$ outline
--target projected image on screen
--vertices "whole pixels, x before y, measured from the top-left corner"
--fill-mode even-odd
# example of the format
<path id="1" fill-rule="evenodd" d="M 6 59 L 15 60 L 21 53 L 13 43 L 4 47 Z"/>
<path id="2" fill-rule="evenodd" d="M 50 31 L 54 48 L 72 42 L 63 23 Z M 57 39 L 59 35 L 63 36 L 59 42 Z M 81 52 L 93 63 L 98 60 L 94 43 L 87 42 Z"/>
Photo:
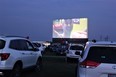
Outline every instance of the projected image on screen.
<path id="1" fill-rule="evenodd" d="M 54 20 L 53 23 L 53 38 L 87 38 L 87 18 L 76 18 L 74 19 L 64 19 Z"/>

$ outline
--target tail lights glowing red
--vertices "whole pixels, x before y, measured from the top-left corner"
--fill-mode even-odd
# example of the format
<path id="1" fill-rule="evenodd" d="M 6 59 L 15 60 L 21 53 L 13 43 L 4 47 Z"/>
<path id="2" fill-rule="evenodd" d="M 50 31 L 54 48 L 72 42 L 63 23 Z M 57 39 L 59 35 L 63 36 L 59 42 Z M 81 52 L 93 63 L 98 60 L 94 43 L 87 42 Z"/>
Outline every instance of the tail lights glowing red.
<path id="1" fill-rule="evenodd" d="M 7 60 L 10 55 L 10 53 L 0 53 L 1 62 L 2 61 Z"/>
<path id="2" fill-rule="evenodd" d="M 81 67 L 88 68 L 95 68 L 101 64 L 99 63 L 94 61 L 88 60 L 85 61 L 81 63 L 80 62 Z"/>

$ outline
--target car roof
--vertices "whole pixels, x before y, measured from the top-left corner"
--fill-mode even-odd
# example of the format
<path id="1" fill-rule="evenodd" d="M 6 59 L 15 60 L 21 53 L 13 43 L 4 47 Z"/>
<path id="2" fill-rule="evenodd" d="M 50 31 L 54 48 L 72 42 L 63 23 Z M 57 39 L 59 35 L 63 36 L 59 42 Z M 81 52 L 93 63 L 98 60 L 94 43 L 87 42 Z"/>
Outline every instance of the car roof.
<path id="1" fill-rule="evenodd" d="M 110 41 L 97 41 L 95 42 L 89 41 L 85 44 L 88 45 L 116 45 L 116 42 Z"/>
<path id="2" fill-rule="evenodd" d="M 82 44 L 69 44 L 69 46 L 80 46 L 84 47 L 84 45 Z"/>
<path id="3" fill-rule="evenodd" d="M 26 39 L 26 37 L 14 36 L 0 36 L 0 39 L 6 40 L 17 39 Z"/>

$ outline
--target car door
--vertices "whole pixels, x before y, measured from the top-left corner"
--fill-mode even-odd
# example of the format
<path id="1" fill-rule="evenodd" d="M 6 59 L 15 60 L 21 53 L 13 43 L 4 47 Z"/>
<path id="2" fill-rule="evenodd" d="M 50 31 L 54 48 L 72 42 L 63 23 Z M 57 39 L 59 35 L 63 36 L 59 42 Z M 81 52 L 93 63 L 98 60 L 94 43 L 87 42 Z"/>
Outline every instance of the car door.
<path id="1" fill-rule="evenodd" d="M 30 41 L 26 41 L 27 47 L 27 51 L 29 54 L 29 59 L 30 65 L 33 65 L 31 66 L 35 65 L 38 58 L 38 56 L 37 51 L 35 51 L 34 47 Z"/>
<path id="2" fill-rule="evenodd" d="M 24 64 L 24 67 L 29 67 L 34 65 L 36 61 L 37 56 L 36 58 L 37 55 L 35 51 L 34 53 L 34 48 L 29 41 L 25 40 L 20 40 L 20 44 L 23 52 L 21 53 L 22 55 L 22 60 Z"/>

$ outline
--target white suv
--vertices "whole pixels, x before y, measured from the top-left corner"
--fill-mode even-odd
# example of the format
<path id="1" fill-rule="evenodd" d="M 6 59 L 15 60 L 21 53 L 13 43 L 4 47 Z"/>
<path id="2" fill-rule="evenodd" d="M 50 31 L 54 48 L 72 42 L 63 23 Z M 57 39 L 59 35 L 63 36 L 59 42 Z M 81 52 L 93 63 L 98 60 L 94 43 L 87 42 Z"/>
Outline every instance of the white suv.
<path id="1" fill-rule="evenodd" d="M 116 42 L 109 42 L 103 41 L 105 42 L 87 42 L 87 45 L 86 45 L 82 58 L 78 61 L 80 62 L 79 65 L 77 72 L 77 77 L 116 77 Z"/>
<path id="2" fill-rule="evenodd" d="M 83 52 L 84 46 L 81 44 L 70 44 L 67 51 L 66 52 L 66 58 L 67 62 L 71 60 L 72 59 L 77 59 L 81 56 L 82 50 Z"/>
<path id="3" fill-rule="evenodd" d="M 4 75 L 6 77 L 8 74 L 9 76 L 7 77 L 20 77 L 21 73 L 22 70 L 30 67 L 34 67 L 34 69 L 39 70 L 40 70 L 40 66 L 42 61 L 42 57 L 41 52 L 37 51 L 39 50 L 35 48 L 34 47 L 31 42 L 27 39 L 22 37 L 0 37 L 0 75 Z"/>

